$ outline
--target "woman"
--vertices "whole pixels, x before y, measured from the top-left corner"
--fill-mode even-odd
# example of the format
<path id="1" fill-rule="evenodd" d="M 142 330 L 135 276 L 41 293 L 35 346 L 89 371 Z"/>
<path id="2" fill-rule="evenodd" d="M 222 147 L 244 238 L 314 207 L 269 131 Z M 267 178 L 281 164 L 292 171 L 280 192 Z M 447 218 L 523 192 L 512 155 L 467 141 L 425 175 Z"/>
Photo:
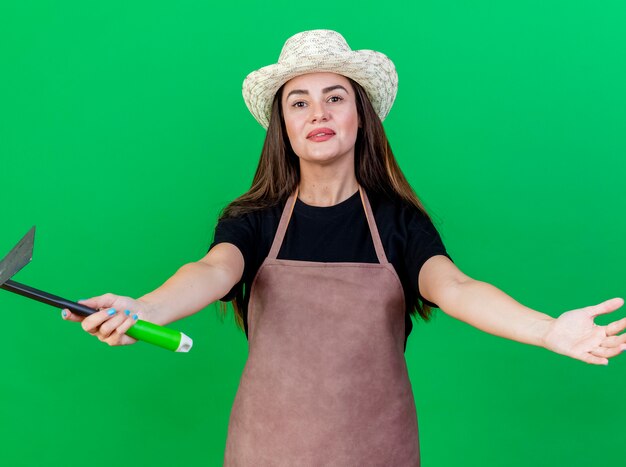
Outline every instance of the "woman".
<path id="1" fill-rule="evenodd" d="M 468 277 L 453 264 L 426 213 L 395 162 L 381 123 L 389 111 L 396 94 L 397 78 L 394 66 L 385 55 L 371 51 L 352 51 L 340 34 L 321 30 L 297 33 L 285 43 L 278 62 L 250 74 L 244 83 L 244 98 L 252 114 L 268 131 L 252 189 L 229 205 L 221 217 L 211 249 L 201 261 L 185 265 L 161 287 L 137 300 L 108 294 L 81 302 L 102 310 L 84 319 L 64 311 L 65 319 L 81 321 L 83 328 L 111 346 L 134 343 L 125 333 L 138 317 L 163 325 L 192 314 L 218 299 L 234 300 L 237 318 L 249 338 L 249 354 L 231 414 L 225 458 L 225 465 L 420 465 L 416 413 L 404 358 L 405 342 L 411 328 L 410 314 L 417 312 L 426 320 L 433 306 L 486 332 L 535 345 L 594 364 L 603 364 L 626 348 L 625 319 L 597 327 L 593 317 L 621 308 L 624 300 L 616 298 L 595 306 L 567 312 L 555 319 L 521 305 L 495 287 Z"/>

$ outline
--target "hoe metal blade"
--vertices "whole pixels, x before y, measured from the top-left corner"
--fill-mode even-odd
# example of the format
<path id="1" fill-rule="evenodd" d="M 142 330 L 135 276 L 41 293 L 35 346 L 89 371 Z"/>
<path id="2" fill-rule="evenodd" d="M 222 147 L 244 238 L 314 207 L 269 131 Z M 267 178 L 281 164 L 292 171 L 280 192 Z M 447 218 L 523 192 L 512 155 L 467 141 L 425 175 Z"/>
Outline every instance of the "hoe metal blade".
<path id="1" fill-rule="evenodd" d="M 0 287 L 14 275 L 30 262 L 32 258 L 34 244 L 35 226 L 33 226 L 29 231 L 13 248 L 0 263 Z"/>

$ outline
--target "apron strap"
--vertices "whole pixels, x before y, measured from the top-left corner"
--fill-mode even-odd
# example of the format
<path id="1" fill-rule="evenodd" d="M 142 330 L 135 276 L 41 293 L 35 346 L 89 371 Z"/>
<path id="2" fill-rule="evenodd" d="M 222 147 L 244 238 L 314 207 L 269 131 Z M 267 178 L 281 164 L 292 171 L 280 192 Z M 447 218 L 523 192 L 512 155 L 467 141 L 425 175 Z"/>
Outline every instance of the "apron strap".
<path id="1" fill-rule="evenodd" d="M 270 259 L 276 259 L 283 241 L 297 198 L 299 187 L 298 186 L 292 195 L 287 200 L 281 216 L 280 222 L 271 247 L 268 257 Z"/>
<path id="2" fill-rule="evenodd" d="M 297 198 L 299 187 L 293 193 L 287 200 L 281 216 L 280 222 L 267 258 L 271 259 L 276 259 L 283 242 L 287 229 Z M 363 188 L 359 184 L 359 190 L 367 221 L 372 238 L 377 257 L 380 264 L 388 264 L 388 262 L 382 243 L 369 200 Z"/>
<path id="3" fill-rule="evenodd" d="M 366 194 L 364 189 L 359 185 L 359 190 L 361 197 L 370 231 L 374 245 L 377 256 L 380 264 L 388 264 L 389 262 L 386 256 L 375 220 L 371 206 L 368 198 Z"/>

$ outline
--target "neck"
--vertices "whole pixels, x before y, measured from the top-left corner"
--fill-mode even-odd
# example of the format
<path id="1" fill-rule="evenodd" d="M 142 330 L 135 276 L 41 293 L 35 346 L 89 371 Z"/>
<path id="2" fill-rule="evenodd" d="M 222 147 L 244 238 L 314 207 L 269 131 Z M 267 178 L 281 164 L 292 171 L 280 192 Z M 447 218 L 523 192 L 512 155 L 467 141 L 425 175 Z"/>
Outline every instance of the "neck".
<path id="1" fill-rule="evenodd" d="M 349 164 L 345 164 L 342 168 L 335 165 L 330 165 L 326 167 L 317 165 L 312 167 L 301 162 L 300 167 L 301 171 L 298 197 L 305 203 L 309 205 L 322 207 L 335 205 L 347 199 L 355 193 L 358 189 L 358 185 L 354 171 L 354 163 L 353 160 Z"/>

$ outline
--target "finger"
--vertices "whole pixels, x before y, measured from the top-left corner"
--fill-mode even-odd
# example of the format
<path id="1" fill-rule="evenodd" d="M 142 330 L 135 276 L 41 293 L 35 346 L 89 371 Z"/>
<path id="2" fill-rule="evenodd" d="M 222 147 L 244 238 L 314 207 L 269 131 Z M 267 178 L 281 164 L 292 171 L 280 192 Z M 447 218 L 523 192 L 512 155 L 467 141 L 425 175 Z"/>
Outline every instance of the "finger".
<path id="1" fill-rule="evenodd" d="M 624 303 L 624 300 L 621 298 L 614 298 L 603 302 L 597 305 L 588 307 L 588 312 L 590 317 L 595 317 L 602 314 L 606 314 L 614 311 L 621 307 Z"/>
<path id="2" fill-rule="evenodd" d="M 121 324 L 126 320 L 127 316 L 123 313 L 116 312 L 106 321 L 101 325 L 98 331 L 98 335 L 101 340 L 105 340 L 110 337 Z"/>
<path id="3" fill-rule="evenodd" d="M 81 324 L 83 329 L 87 332 L 92 334 L 96 334 L 102 324 L 116 314 L 116 310 L 111 308 L 112 309 L 104 309 L 97 312 L 87 317 L 83 320 Z"/>
<path id="4" fill-rule="evenodd" d="M 600 345 L 603 347 L 606 347 L 610 348 L 626 344 L 626 334 L 620 334 L 622 335 L 608 337 L 604 339 L 603 340 Z"/>
<path id="5" fill-rule="evenodd" d="M 619 345 L 618 347 L 609 348 L 603 347 L 599 347 L 590 352 L 594 356 L 602 358 L 609 358 L 614 357 L 622 353 L 622 349 Z"/>
<path id="6" fill-rule="evenodd" d="M 598 357 L 589 353 L 585 353 L 579 357 L 579 359 L 585 362 L 590 364 L 601 365 L 608 365 L 608 359 L 606 358 Z"/>
<path id="7" fill-rule="evenodd" d="M 110 293 L 106 293 L 106 294 L 79 301 L 78 303 L 80 303 L 94 309 L 110 308 L 115 306 L 115 302 L 118 296 Z"/>
<path id="8" fill-rule="evenodd" d="M 114 331 L 107 342 L 111 345 L 127 345 L 136 342 L 136 339 L 130 337 L 126 335 L 126 332 L 135 324 L 137 319 L 137 315 L 135 314 L 126 318 Z"/>
<path id="9" fill-rule="evenodd" d="M 61 313 L 62 318 L 65 320 L 70 321 L 79 322 L 83 321 L 84 317 L 74 314 L 68 309 L 63 309 Z"/>
<path id="10" fill-rule="evenodd" d="M 606 326 L 606 332 L 607 336 L 614 336 L 623 331 L 626 329 L 626 317 L 614 322 L 613 322 Z"/>

